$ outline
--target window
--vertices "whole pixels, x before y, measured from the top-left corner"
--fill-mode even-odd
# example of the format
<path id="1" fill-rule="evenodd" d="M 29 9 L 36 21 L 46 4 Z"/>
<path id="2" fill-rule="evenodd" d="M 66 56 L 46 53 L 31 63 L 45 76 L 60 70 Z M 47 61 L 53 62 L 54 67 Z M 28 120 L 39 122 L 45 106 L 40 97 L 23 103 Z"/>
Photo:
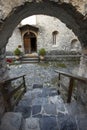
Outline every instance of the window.
<path id="1" fill-rule="evenodd" d="M 77 39 L 73 39 L 71 42 L 71 49 L 76 49 L 78 40 Z"/>
<path id="2" fill-rule="evenodd" d="M 53 37 L 53 45 L 56 45 L 56 37 L 58 33 L 58 31 L 55 31 L 52 33 Z"/>

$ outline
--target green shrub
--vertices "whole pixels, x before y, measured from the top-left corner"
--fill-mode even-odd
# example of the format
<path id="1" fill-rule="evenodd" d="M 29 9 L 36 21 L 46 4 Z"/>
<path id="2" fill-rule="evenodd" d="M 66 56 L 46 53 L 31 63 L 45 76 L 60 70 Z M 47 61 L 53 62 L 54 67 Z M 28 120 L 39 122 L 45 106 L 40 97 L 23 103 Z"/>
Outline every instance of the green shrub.
<path id="1" fill-rule="evenodd" d="M 66 68 L 66 65 L 63 63 L 58 63 L 57 66 L 62 68 Z"/>
<path id="2" fill-rule="evenodd" d="M 44 56 L 46 54 L 46 50 L 43 48 L 42 47 L 39 51 L 39 55 Z"/>
<path id="3" fill-rule="evenodd" d="M 14 52 L 15 55 L 21 55 L 22 51 L 21 53 L 20 49 L 16 48 Z"/>

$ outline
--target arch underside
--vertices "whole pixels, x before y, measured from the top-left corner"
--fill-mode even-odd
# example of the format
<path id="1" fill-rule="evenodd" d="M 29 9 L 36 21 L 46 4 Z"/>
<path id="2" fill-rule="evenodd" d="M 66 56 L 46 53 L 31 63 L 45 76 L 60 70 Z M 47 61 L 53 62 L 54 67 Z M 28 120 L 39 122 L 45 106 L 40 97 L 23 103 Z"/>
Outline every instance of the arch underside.
<path id="1" fill-rule="evenodd" d="M 43 2 L 36 3 L 38 2 L 25 3 L 25 4 L 21 6 L 16 8 L 14 12 L 13 10 L 7 19 L 6 18 L 4 24 L 3 24 L 1 29 L 0 32 L 0 48 L 5 47 L 7 43 L 9 38 L 12 34 L 12 33 L 15 28 L 21 21 L 22 20 L 27 17 L 29 16 L 43 14 L 43 15 L 47 15 L 52 16 L 58 18 L 61 22 L 65 23 L 68 28 L 71 29 L 78 38 L 79 40 L 82 44 L 82 46 L 86 46 L 87 41 L 86 32 L 87 34 L 86 28 L 87 30 L 87 19 L 83 20 L 84 17 L 79 13 L 75 10 L 75 8 L 68 4 L 58 4 L 54 2 L 46 1 L 47 2 L 43 1 Z"/>

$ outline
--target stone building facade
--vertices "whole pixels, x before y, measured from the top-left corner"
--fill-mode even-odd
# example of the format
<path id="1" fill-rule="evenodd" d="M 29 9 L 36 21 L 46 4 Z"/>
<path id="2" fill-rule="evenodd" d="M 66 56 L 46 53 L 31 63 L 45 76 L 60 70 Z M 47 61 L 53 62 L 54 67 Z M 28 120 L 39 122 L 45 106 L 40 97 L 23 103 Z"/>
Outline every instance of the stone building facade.
<path id="1" fill-rule="evenodd" d="M 20 28 L 15 28 L 15 29 L 10 39 L 9 40 L 9 41 L 6 47 L 7 51 L 11 52 L 15 52 L 14 51 L 18 46 L 20 43 L 22 46 L 23 43 L 20 30 L 18 29 Z"/>
<path id="2" fill-rule="evenodd" d="M 37 48 L 35 49 L 34 49 L 36 53 L 37 51 L 38 53 L 39 49 L 44 48 L 46 49 L 46 51 L 56 50 L 73 51 L 77 51 L 77 52 L 81 51 L 81 46 L 80 42 L 73 32 L 71 31 L 73 30 L 68 29 L 64 23 L 63 23 L 58 19 L 57 18 L 44 15 L 37 15 L 33 17 L 36 17 L 36 24 L 34 28 L 37 27 L 38 27 L 38 32 L 36 32 L 30 28 L 29 30 L 27 29 L 25 29 L 22 33 L 18 27 L 17 26 L 13 33 L 9 40 L 9 41 L 6 47 L 8 53 L 9 51 L 14 52 L 15 49 L 20 45 L 22 46 L 21 51 L 24 53 L 32 53 L 32 44 L 36 44 Z M 29 48 L 30 51 L 26 51 L 24 48 L 25 45 L 24 40 L 24 34 L 29 31 L 30 32 L 32 32 L 36 34 L 35 37 L 36 35 L 36 41 L 32 42 L 31 43 L 31 49 Z M 33 40 L 31 39 L 30 39 L 31 41 Z M 21 26 L 20 28 L 22 28 Z M 27 44 L 29 44 L 28 42 Z M 33 46 L 34 48 L 34 45 Z"/>
<path id="3" fill-rule="evenodd" d="M 39 29 L 37 41 L 38 48 L 42 48 L 42 47 L 46 48 L 47 51 L 54 50 L 60 50 L 71 51 L 73 50 L 77 51 L 81 51 L 81 47 L 80 43 L 78 39 L 74 34 L 72 31 L 73 30 L 68 29 L 64 23 L 63 23 L 58 19 L 54 17 L 50 17 L 45 15 L 37 15 L 37 25 Z M 76 39 L 76 40 L 73 44 L 72 41 L 74 40 Z"/>

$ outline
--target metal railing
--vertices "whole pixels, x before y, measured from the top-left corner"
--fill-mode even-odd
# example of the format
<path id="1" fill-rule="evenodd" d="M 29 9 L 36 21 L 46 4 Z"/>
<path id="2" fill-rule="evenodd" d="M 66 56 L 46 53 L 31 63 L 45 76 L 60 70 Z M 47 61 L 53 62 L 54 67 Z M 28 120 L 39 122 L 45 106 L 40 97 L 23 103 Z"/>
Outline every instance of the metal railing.
<path id="1" fill-rule="evenodd" d="M 70 103 L 71 101 L 73 91 L 74 83 L 75 80 L 80 81 L 86 84 L 87 84 L 87 78 L 86 78 L 79 76 L 69 73 L 57 70 L 54 71 L 59 74 L 58 79 L 59 83 L 58 81 L 58 86 L 62 85 L 61 84 L 60 80 L 61 82 L 61 75 L 63 75 L 70 78 L 69 82 L 68 91 L 67 103 Z"/>
<path id="2" fill-rule="evenodd" d="M 0 82 L 0 90 L 2 94 L 4 101 L 5 111 L 10 111 L 14 109 L 14 108 L 17 104 L 21 98 L 22 96 L 26 91 L 25 76 L 26 75 L 22 75 L 17 77 L 11 78 L 8 80 L 6 80 L 2 82 Z M 9 88 L 7 87 L 11 85 L 12 81 L 14 81 L 20 79 L 21 77 L 23 81 L 22 82 L 19 86 L 16 86 L 16 88 L 11 88 L 13 89 L 9 91 L 9 89 L 12 87 Z"/>

